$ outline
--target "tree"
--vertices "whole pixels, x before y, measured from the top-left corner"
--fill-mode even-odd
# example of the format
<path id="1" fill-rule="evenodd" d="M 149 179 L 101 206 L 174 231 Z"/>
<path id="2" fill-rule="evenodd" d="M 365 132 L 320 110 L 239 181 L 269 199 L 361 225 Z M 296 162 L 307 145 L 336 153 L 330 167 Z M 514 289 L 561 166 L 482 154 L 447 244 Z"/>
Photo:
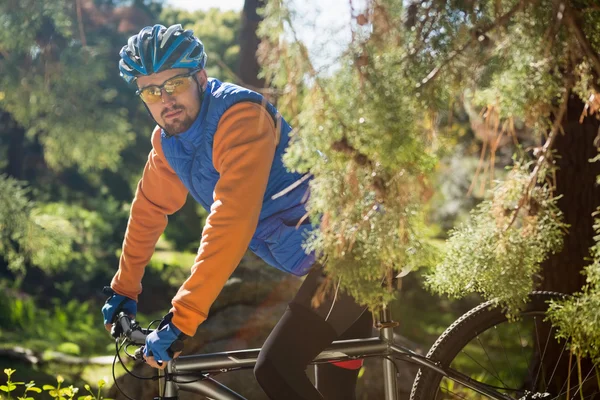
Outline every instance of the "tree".
<path id="1" fill-rule="evenodd" d="M 404 267 L 418 266 L 439 259 L 429 254 L 422 216 L 431 191 L 428 182 L 441 155 L 452 150 L 455 114 L 466 97 L 482 114 L 488 130 L 496 136 L 488 147 L 483 146 L 493 170 L 494 152 L 505 135 L 516 141 L 515 125 L 524 124 L 537 143 L 534 149 L 515 146 L 515 161 L 507 178 L 498 183 L 491 179 L 488 198 L 472 212 L 472 220 L 452 231 L 444 254 L 429 278 L 431 288 L 459 297 L 473 290 L 500 302 L 514 313 L 544 270 L 544 287 L 573 293 L 581 287 L 580 272 L 593 241 L 591 212 L 600 204 L 597 189 L 591 189 L 598 170 L 587 162 L 596 154 L 593 141 L 598 128 L 593 99 L 599 92 L 600 11 L 594 1 L 463 0 L 372 0 L 363 11 L 354 10 L 350 22 L 354 40 L 339 59 L 340 68 L 330 77 L 313 69 L 302 44 L 297 42 L 290 10 L 281 0 L 269 3 L 261 34 L 269 46 L 263 58 L 267 78 L 280 88 L 309 83 L 304 101 L 297 105 L 293 124 L 298 132 L 286 162 L 291 168 L 312 173 L 310 213 L 322 227 L 306 245 L 328 259 L 327 273 L 341 280 L 342 287 L 375 310 L 391 298 L 391 287 L 379 288 L 381 277 L 389 279 Z M 597 339 L 585 339 L 572 346 L 580 354 L 599 356 L 594 350 Z M 590 321 L 598 320 L 598 307 L 586 309 Z M 294 93 L 288 93 L 286 103 L 294 103 Z M 551 253 L 556 253 L 543 266 L 539 265 Z M 590 289 L 589 296 L 600 295 Z"/>
<path id="2" fill-rule="evenodd" d="M 116 252 L 122 240 L 118 232 L 124 230 L 127 217 L 122 204 L 131 200 L 133 188 L 145 159 L 132 149 L 138 146 L 133 126 L 151 126 L 135 96 L 119 77 L 114 59 L 128 34 L 122 23 L 126 17 L 111 1 L 99 6 L 88 0 L 66 1 L 31 0 L 23 2 L 3 2 L 0 7 L 4 23 L 0 39 L 0 127 L 0 152 L 7 155 L 0 168 L 3 191 L 0 222 L 4 232 L 0 245 L 2 257 L 7 264 L 0 263 L 3 276 L 7 267 L 23 278 L 28 267 L 41 269 L 42 273 L 28 275 L 35 285 L 53 291 L 52 282 L 43 278 L 45 274 L 65 274 L 75 281 L 88 282 L 96 278 L 105 281 L 116 263 Z M 89 296 L 82 285 L 74 285 L 75 292 Z M 146 137 L 145 149 L 150 148 L 147 132 L 138 132 Z M 140 29 L 129 19 L 129 29 Z"/>
<path id="3" fill-rule="evenodd" d="M 264 7 L 266 3 L 264 0 L 245 0 L 242 15 L 242 25 L 239 38 L 240 46 L 240 61 L 237 70 L 241 80 L 241 84 L 253 88 L 265 88 L 265 82 L 263 78 L 259 78 L 260 67 L 258 62 L 256 53 L 260 42 L 257 32 L 258 25 L 263 19 L 258 10 Z"/>

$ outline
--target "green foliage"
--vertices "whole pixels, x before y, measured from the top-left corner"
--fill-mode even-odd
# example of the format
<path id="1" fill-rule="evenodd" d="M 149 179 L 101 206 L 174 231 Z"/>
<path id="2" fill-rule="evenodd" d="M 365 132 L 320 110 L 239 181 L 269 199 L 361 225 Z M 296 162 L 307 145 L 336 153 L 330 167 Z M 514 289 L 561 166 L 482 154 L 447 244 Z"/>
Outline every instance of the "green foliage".
<path id="1" fill-rule="evenodd" d="M 575 296 L 551 305 L 549 318 L 558 329 L 558 336 L 570 340 L 570 350 L 579 357 L 588 357 L 596 362 L 600 361 L 600 325 L 600 219 L 597 218 L 594 227 L 596 234 L 595 238 L 596 244 L 589 250 L 594 261 L 585 268 L 586 284 Z M 600 214 L 600 209 L 596 214 Z"/>
<path id="2" fill-rule="evenodd" d="M 456 298 L 475 292 L 482 294 L 487 300 L 494 300 L 506 308 L 509 315 L 514 315 L 526 301 L 528 293 L 534 288 L 533 278 L 539 271 L 540 263 L 551 253 L 559 251 L 562 244 L 563 233 L 567 226 L 561 222 L 562 214 L 556 204 L 557 199 L 552 196 L 551 189 L 544 183 L 532 188 L 531 181 L 533 177 L 527 164 L 517 164 L 510 172 L 504 181 L 498 183 L 488 194 L 487 198 L 472 211 L 470 220 L 451 231 L 444 260 L 436 266 L 427 278 L 427 283 L 434 291 L 447 294 Z"/>
<path id="3" fill-rule="evenodd" d="M 29 392 L 40 393 L 43 391 L 40 388 L 36 387 L 34 382 L 32 381 L 26 384 L 23 382 L 12 382 L 11 378 L 15 371 L 15 370 L 9 368 L 4 370 L 4 372 L 7 376 L 7 380 L 6 385 L 0 385 L 0 391 L 4 392 L 8 396 L 7 399 L 12 400 L 11 393 L 16 390 L 18 386 L 24 386 L 24 392 L 22 397 L 17 397 L 17 400 L 32 400 L 33 398 L 28 395 Z M 4 399 L 3 398 L 2 394 L 0 394 L 0 400 Z"/>
<path id="4" fill-rule="evenodd" d="M 26 190 L 16 180 L 0 175 L 0 252 L 4 257 L 10 269 L 16 272 L 24 272 L 24 267 L 27 262 L 49 269 L 59 268 L 65 264 L 70 256 L 74 232 L 69 222 L 58 216 L 44 213 L 28 200 Z"/>
<path id="5" fill-rule="evenodd" d="M 97 305 L 90 302 L 81 302 L 74 299 L 64 303 L 54 300 L 46 300 L 43 308 L 37 305 L 33 298 L 2 286 L 0 296 L 0 336 L 3 343 L 20 343 L 28 346 L 37 351 L 43 351 L 49 349 L 59 349 L 71 354 L 88 354 L 103 351 L 105 347 L 106 334 L 103 330 Z"/>
<path id="6" fill-rule="evenodd" d="M 5 22 L 0 39 L 0 46 L 5 52 L 2 61 L 3 73 L 0 77 L 1 96 L 0 108 L 10 113 L 13 119 L 25 129 L 29 140 L 37 140 L 44 145 L 44 159 L 51 168 L 60 169 L 76 164 L 83 170 L 116 169 L 120 160 L 119 152 L 133 139 L 126 109 L 111 104 L 117 95 L 117 90 L 104 84 L 108 73 L 114 71 L 114 63 L 107 62 L 110 58 L 106 43 L 101 41 L 83 46 L 77 33 L 75 3 L 68 1 L 31 0 L 22 2 L 3 2 L 0 11 Z"/>
<path id="7" fill-rule="evenodd" d="M 325 80 L 314 76 L 312 86 L 307 91 L 295 122 L 296 130 L 292 145 L 283 159 L 291 170 L 312 173 L 311 196 L 308 206 L 314 223 L 322 228 L 307 240 L 306 248 L 321 255 L 327 272 L 340 286 L 372 309 L 378 309 L 394 297 L 391 279 L 396 274 L 430 262 L 431 252 L 424 244 L 423 215 L 419 206 L 427 195 L 427 181 L 436 161 L 433 138 L 427 124 L 429 120 L 417 96 L 397 96 L 398 93 L 414 93 L 414 86 L 394 72 L 394 65 L 403 50 L 383 43 L 372 49 L 378 53 L 366 70 L 341 69 Z M 300 70 L 307 62 L 291 66 L 288 61 L 273 65 L 267 76 L 275 76 L 283 70 L 292 71 L 286 76 L 301 77 L 312 72 Z M 303 58 L 303 47 L 285 46 L 286 60 Z M 270 5 L 265 12 L 277 15 L 286 15 L 277 5 Z M 277 34 L 270 32 L 267 37 L 272 41 Z M 274 17 L 270 17 L 266 26 L 271 26 Z M 349 63 L 352 59 L 344 59 L 342 63 Z"/>
<path id="8" fill-rule="evenodd" d="M 239 81 L 236 75 L 239 59 L 239 46 L 238 42 L 241 23 L 239 12 L 231 11 L 221 11 L 217 8 L 213 8 L 207 11 L 201 11 L 189 12 L 171 8 L 165 8 L 161 14 L 160 20 L 167 26 L 179 23 L 186 29 L 192 29 L 194 33 L 203 43 L 208 56 L 206 69 L 209 76 L 222 80 L 235 82 Z"/>
<path id="9" fill-rule="evenodd" d="M 403 268 L 430 262 L 422 221 L 430 196 L 428 185 L 440 155 L 449 155 L 456 140 L 455 107 L 471 96 L 479 109 L 470 115 L 471 123 L 486 131 L 484 150 L 496 146 L 504 134 L 514 133 L 515 124 L 521 124 L 541 142 L 556 118 L 556 102 L 572 87 L 586 101 L 594 87 L 592 65 L 595 59 L 579 44 L 569 20 L 562 24 L 554 1 L 524 2 L 513 0 L 487 1 L 427 1 L 371 0 L 365 9 L 355 9 L 356 20 L 351 20 L 352 42 L 337 61 L 338 69 L 328 75 L 313 68 L 304 47 L 296 41 L 291 2 L 268 2 L 260 32 L 265 43 L 261 51 L 265 77 L 280 89 L 279 107 L 292 121 L 295 136 L 285 161 L 290 168 L 314 174 L 309 203 L 311 218 L 322 227 L 307 243 L 308 249 L 317 251 L 327 262 L 328 274 L 341 279 L 342 287 L 370 306 L 391 299 L 385 292 L 375 290 L 375 281 Z M 473 290 L 503 303 L 511 314 L 518 309 L 533 286 L 533 280 L 548 252 L 559 251 L 565 229 L 550 184 L 544 180 L 547 172 L 531 174 L 527 165 L 516 165 L 504 182 L 498 182 L 487 201 L 477 207 L 468 223 L 452 232 L 447 256 L 430 277 L 431 288 L 457 297 Z M 600 31 L 596 13 L 578 2 L 568 2 L 566 12 L 576 20 L 584 14 L 582 30 L 593 44 Z M 539 162 L 541 169 L 548 168 L 546 159 Z"/>
<path id="10" fill-rule="evenodd" d="M 37 204 L 28 200 L 29 190 L 13 179 L 0 175 L 0 252 L 8 263 L 8 267 L 14 272 L 24 273 L 26 263 L 36 266 L 48 273 L 54 273 L 66 270 L 70 263 L 75 263 L 85 270 L 91 268 L 104 253 L 102 247 L 103 239 L 111 233 L 111 226 L 97 213 L 77 206 L 60 203 Z"/>
<path id="11" fill-rule="evenodd" d="M 60 374 L 56 378 L 57 382 L 56 386 L 45 384 L 42 388 L 36 387 L 34 380 L 26 384 L 23 382 L 12 382 L 11 377 L 16 371 L 9 368 L 3 371 L 7 376 L 7 381 L 6 385 L 0 385 L 0 391 L 6 393 L 6 400 L 13 399 L 12 395 L 17 391 L 21 385 L 23 388 L 23 396 L 17 396 L 15 400 L 34 400 L 33 393 L 39 394 L 43 391 L 47 392 L 51 398 L 59 400 L 111 400 L 102 396 L 102 388 L 107 384 L 103 379 L 98 382 L 98 389 L 97 394 L 93 392 L 91 387 L 86 383 L 85 388 L 89 394 L 82 396 L 76 396 L 79 392 L 79 388 L 73 386 L 63 387 L 64 379 Z M 0 393 L 0 400 L 5 398 Z"/>

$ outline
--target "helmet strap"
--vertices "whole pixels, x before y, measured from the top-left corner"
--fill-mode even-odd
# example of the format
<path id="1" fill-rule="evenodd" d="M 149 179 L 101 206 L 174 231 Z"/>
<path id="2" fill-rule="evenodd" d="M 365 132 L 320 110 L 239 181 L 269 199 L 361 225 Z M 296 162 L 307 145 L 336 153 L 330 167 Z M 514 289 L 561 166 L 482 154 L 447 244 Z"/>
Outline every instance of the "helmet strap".
<path id="1" fill-rule="evenodd" d="M 193 78 L 197 84 L 198 88 L 198 92 L 200 101 L 200 109 L 201 111 L 203 101 L 204 91 L 202 84 L 199 82 L 196 73 L 195 75 L 194 73 Z"/>

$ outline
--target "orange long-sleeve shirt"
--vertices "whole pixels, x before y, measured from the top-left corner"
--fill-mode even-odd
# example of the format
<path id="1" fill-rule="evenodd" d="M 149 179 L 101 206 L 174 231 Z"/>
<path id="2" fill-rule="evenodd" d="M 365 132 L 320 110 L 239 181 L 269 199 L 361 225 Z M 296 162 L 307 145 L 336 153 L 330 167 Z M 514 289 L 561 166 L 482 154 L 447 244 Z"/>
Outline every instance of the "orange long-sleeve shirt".
<path id="1" fill-rule="evenodd" d="M 214 200 L 202 234 L 199 250 L 189 277 L 183 284 L 172 301 L 173 323 L 186 335 L 194 335 L 199 324 L 207 318 L 209 309 L 243 256 L 256 229 L 270 170 L 279 138 L 273 120 L 263 106 L 249 102 L 242 102 L 231 107 L 222 116 L 214 136 L 213 153 L 213 165 L 220 175 L 213 194 Z M 115 292 L 136 300 L 142 289 L 141 282 L 144 270 L 153 253 L 157 241 L 167 225 L 167 215 L 174 213 L 182 207 L 186 200 L 187 190 L 166 160 L 161 148 L 160 129 L 156 128 L 152 136 L 152 148 L 133 201 L 118 271 L 112 281 L 111 286 Z"/>

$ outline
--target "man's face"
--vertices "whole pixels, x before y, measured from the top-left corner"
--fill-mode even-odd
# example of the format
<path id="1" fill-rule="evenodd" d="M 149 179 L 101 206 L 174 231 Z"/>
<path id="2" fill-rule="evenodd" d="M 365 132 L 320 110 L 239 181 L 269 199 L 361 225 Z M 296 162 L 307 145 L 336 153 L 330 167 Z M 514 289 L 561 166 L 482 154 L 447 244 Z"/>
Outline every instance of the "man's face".
<path id="1" fill-rule="evenodd" d="M 194 79 L 190 77 L 190 82 L 189 87 L 180 93 L 173 95 L 168 94 L 163 87 L 161 93 L 161 97 L 159 101 L 152 103 L 146 103 L 154 119 L 170 134 L 178 134 L 188 130 L 196 118 L 200 110 L 201 101 L 199 97 L 198 85 Z M 147 76 L 142 76 L 137 79 L 137 85 L 140 90 L 149 86 L 160 86 L 170 79 L 179 75 L 184 75 L 191 71 L 184 68 L 176 68 L 163 71 Z M 207 82 L 207 76 L 205 70 L 201 70 L 195 73 L 199 84 L 205 89 Z"/>

